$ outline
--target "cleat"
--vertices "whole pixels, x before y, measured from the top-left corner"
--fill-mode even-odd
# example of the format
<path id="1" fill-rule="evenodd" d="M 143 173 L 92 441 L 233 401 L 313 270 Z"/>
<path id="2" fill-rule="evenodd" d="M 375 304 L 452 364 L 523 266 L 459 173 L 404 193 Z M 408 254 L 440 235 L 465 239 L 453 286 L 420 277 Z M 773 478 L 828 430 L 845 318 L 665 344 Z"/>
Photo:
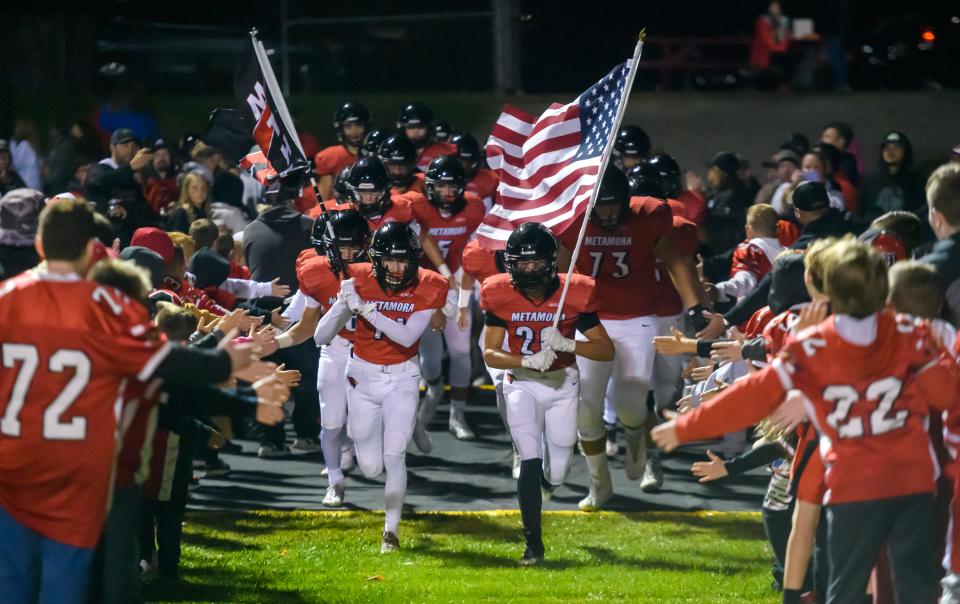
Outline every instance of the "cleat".
<path id="1" fill-rule="evenodd" d="M 341 507 L 343 504 L 345 489 L 343 482 L 339 482 L 328 486 L 324 497 L 321 503 L 326 507 Z"/>
<path id="2" fill-rule="evenodd" d="M 652 455 L 648 454 L 644 472 L 640 487 L 641 491 L 648 493 L 654 493 L 659 491 L 663 484 L 663 474 L 660 457 L 656 454 Z"/>
<path id="3" fill-rule="evenodd" d="M 607 473 L 607 479 L 596 484 L 591 484 L 588 495 L 578 503 L 578 507 L 581 511 L 588 512 L 596 511 L 603 508 L 613 496 L 613 490 L 609 475 Z"/>
<path id="4" fill-rule="evenodd" d="M 449 431 L 459 440 L 473 440 L 476 438 L 474 433 L 462 418 L 454 417 L 450 417 L 448 427 Z"/>
<path id="5" fill-rule="evenodd" d="M 324 467 L 320 474 L 323 477 L 325 477 L 329 475 L 327 467 Z"/>
<path id="6" fill-rule="evenodd" d="M 557 490 L 557 486 L 551 484 L 545 480 L 541 480 L 541 489 L 542 501 L 550 501 Z"/>
<path id="7" fill-rule="evenodd" d="M 432 440 L 429 434 L 426 430 L 425 425 L 418 417 L 415 423 L 413 434 L 413 440 L 418 450 L 425 454 L 428 454 L 432 452 L 433 446 Z"/>
<path id="8" fill-rule="evenodd" d="M 545 553 L 542 545 L 531 547 L 531 545 L 527 545 L 524 551 L 523 555 L 519 561 L 519 565 L 524 567 L 537 566 L 543 562 Z"/>
<path id="9" fill-rule="evenodd" d="M 290 452 L 289 448 L 285 445 L 278 447 L 269 443 L 261 444 L 258 450 L 257 457 L 263 459 L 268 459 L 279 458 L 287 456 Z"/>
<path id="10" fill-rule="evenodd" d="M 627 478 L 634 481 L 641 479 L 644 473 L 647 459 L 647 450 L 645 432 L 633 433 L 630 430 L 625 432 L 626 449 L 624 461 L 624 467 Z"/>
<path id="11" fill-rule="evenodd" d="M 228 475 L 232 468 L 218 457 L 211 461 L 206 462 L 203 477 L 206 478 L 211 478 Z"/>
<path id="12" fill-rule="evenodd" d="M 321 445 L 318 438 L 311 438 L 307 437 L 301 438 L 297 437 L 294 441 L 292 448 L 296 450 L 307 452 L 315 452 L 321 450 Z"/>
<path id="13" fill-rule="evenodd" d="M 394 552 L 400 550 L 400 544 L 397 536 L 394 532 L 384 531 L 382 538 L 380 553 L 385 554 Z"/>
<path id="14" fill-rule="evenodd" d="M 521 459 L 518 452 L 513 452 L 513 461 L 512 476 L 514 480 L 518 480 L 520 475 Z"/>

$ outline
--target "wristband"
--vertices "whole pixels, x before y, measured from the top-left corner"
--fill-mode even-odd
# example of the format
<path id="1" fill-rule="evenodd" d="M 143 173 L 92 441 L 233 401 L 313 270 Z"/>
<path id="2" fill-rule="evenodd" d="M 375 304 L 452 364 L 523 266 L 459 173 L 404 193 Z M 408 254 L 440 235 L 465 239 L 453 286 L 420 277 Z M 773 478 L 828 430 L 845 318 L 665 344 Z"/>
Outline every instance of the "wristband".
<path id="1" fill-rule="evenodd" d="M 469 307 L 471 298 L 473 293 L 473 289 L 468 289 L 460 288 L 458 296 L 458 307 L 464 309 Z"/>
<path id="2" fill-rule="evenodd" d="M 442 263 L 438 268 L 438 272 L 446 278 L 452 277 L 452 273 L 446 263 Z"/>
<path id="3" fill-rule="evenodd" d="M 275 337 L 275 339 L 280 349 L 291 347 L 293 344 L 293 340 L 292 336 L 288 333 L 283 333 Z"/>

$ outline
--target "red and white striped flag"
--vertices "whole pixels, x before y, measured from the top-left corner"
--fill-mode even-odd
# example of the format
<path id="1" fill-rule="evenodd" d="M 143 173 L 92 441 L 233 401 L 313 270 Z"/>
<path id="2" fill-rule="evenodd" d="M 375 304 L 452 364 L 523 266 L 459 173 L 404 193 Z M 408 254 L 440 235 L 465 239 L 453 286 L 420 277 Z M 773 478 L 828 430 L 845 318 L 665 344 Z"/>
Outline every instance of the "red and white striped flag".
<path id="1" fill-rule="evenodd" d="M 611 131 L 618 126 L 620 104 L 627 101 L 623 91 L 629 79 L 629 62 L 617 65 L 602 79 L 567 105 L 553 104 L 537 118 L 506 104 L 487 142 L 487 157 L 490 168 L 496 171 L 500 179 L 496 202 L 477 231 L 480 244 L 487 249 L 501 249 L 514 229 L 525 222 L 541 222 L 559 236 L 585 211 L 596 185 Z"/>

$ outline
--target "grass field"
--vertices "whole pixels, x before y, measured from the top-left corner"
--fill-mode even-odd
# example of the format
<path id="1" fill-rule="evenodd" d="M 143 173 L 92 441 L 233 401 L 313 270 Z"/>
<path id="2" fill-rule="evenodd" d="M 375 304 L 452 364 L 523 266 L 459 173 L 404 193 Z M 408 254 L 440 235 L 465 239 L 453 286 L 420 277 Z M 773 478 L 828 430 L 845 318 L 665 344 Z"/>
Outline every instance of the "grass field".
<path id="1" fill-rule="evenodd" d="M 144 590 L 148 602 L 582 602 L 777 602 L 780 597 L 771 591 L 770 558 L 759 513 L 607 513 L 591 514 L 558 512 L 545 514 L 544 526 L 547 560 L 540 568 L 519 568 L 516 562 L 522 552 L 518 512 L 428 513 L 405 516 L 400 526 L 401 552 L 383 557 L 378 553 L 383 514 L 362 512 L 202 512 L 187 515 L 180 583 L 153 583 Z"/>

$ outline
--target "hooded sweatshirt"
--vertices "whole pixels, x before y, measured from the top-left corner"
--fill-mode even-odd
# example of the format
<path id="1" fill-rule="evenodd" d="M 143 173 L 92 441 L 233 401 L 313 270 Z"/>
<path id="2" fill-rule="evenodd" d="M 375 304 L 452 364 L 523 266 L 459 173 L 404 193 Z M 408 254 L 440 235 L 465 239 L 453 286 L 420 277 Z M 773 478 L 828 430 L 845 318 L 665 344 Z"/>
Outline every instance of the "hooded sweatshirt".
<path id="1" fill-rule="evenodd" d="M 907 136 L 901 132 L 893 131 L 886 135 L 880 149 L 878 169 L 866 176 L 860 189 L 858 212 L 864 219 L 870 221 L 889 211 L 902 210 L 918 213 L 925 222 L 924 208 L 926 201 L 924 189 L 924 180 L 914 168 L 914 160 L 912 146 Z M 882 154 L 883 144 L 889 143 L 893 137 L 897 137 L 905 149 L 903 160 L 896 173 L 892 173 L 884 161 Z"/>
<path id="2" fill-rule="evenodd" d="M 296 260 L 301 251 L 311 248 L 310 235 L 313 223 L 312 219 L 284 205 L 280 205 L 268 209 L 246 227 L 243 239 L 247 263 L 253 280 L 261 282 L 268 282 L 279 277 L 279 283 L 290 287 L 293 294 L 297 291 Z M 265 303 L 277 306 L 278 299 L 265 299 Z"/>

